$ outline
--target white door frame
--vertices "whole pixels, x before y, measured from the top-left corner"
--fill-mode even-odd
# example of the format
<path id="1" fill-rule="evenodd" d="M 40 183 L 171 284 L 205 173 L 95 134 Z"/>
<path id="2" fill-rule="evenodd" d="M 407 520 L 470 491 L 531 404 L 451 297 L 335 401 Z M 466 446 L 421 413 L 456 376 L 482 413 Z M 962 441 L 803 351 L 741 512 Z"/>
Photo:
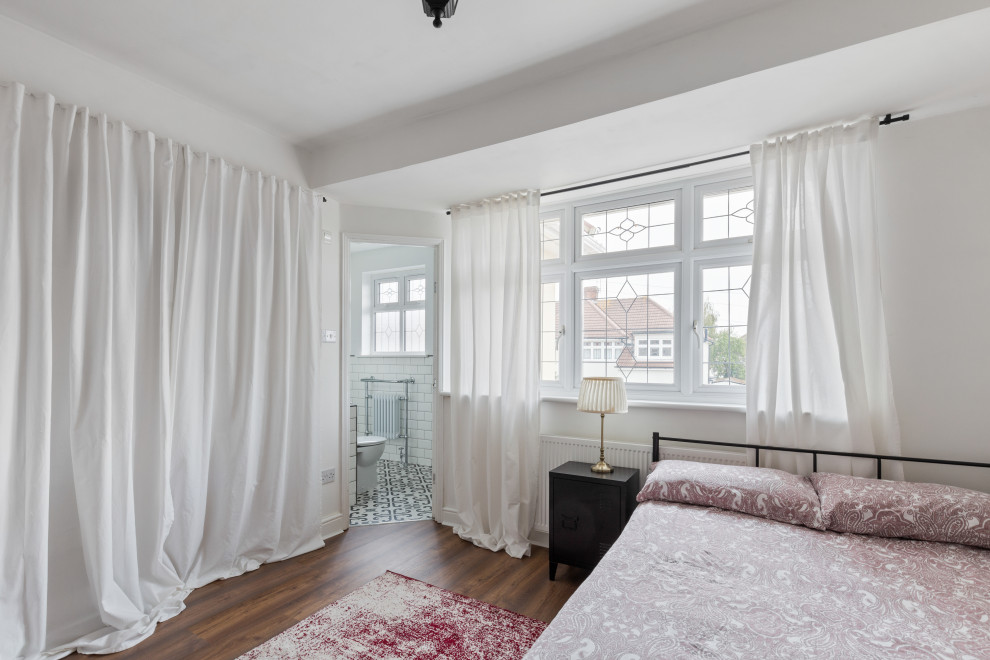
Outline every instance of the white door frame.
<path id="1" fill-rule="evenodd" d="M 433 485 L 433 520 L 441 521 L 443 494 L 443 468 L 442 399 L 440 395 L 439 380 L 444 366 L 442 349 L 445 345 L 443 334 L 444 282 L 444 239 L 440 238 L 343 233 L 341 248 L 341 291 L 340 366 L 340 437 L 345 440 L 340 443 L 339 464 L 346 467 L 349 476 L 349 446 L 350 440 L 349 417 L 350 393 L 350 349 L 352 340 L 351 323 L 351 292 L 350 259 L 351 243 L 378 243 L 405 246 L 434 247 L 434 273 L 436 285 L 433 308 L 433 370 L 434 378 L 431 434 Z M 342 473 L 340 481 L 340 499 L 345 520 L 345 529 L 349 527 L 349 477 L 345 479 Z"/>

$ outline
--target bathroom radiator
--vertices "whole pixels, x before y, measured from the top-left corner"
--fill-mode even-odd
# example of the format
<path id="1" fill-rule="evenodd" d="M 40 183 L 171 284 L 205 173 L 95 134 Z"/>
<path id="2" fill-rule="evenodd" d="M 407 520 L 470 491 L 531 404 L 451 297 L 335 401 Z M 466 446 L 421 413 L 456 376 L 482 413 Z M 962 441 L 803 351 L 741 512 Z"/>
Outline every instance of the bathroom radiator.
<path id="1" fill-rule="evenodd" d="M 574 460 L 587 462 L 589 466 L 599 460 L 600 440 L 591 440 L 553 436 L 541 436 L 540 451 L 540 467 L 537 512 L 534 531 L 546 533 L 549 529 L 549 471 L 566 462 Z M 614 466 L 636 468 L 640 470 L 640 487 L 645 482 L 651 461 L 651 446 L 644 444 L 622 443 L 605 441 L 606 461 Z M 685 460 L 734 465 L 745 465 L 749 463 L 748 454 L 729 450 L 723 451 L 661 446 L 661 459 Z"/>
<path id="2" fill-rule="evenodd" d="M 374 428 L 375 434 L 384 437 L 389 440 L 397 439 L 402 431 L 400 421 L 401 395 L 386 393 L 374 393 L 371 400 Z"/>
<path id="3" fill-rule="evenodd" d="M 391 380 L 384 380 L 371 376 L 361 379 L 365 386 L 365 432 L 370 435 L 373 421 L 375 434 L 390 440 L 398 438 L 405 440 L 405 447 L 402 456 L 403 463 L 408 466 L 409 456 L 409 386 L 416 382 L 413 377 Z M 390 393 L 377 393 L 373 395 L 370 392 L 371 385 L 377 383 L 400 384 L 404 385 L 404 394 Z M 404 424 L 400 419 L 402 400 L 406 402 L 404 409 Z"/>

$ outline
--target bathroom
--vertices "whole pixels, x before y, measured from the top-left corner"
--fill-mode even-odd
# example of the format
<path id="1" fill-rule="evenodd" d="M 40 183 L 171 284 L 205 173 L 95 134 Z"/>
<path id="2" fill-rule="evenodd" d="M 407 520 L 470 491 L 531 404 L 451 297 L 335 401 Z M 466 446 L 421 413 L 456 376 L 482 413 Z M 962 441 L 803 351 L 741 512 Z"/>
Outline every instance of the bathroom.
<path id="1" fill-rule="evenodd" d="M 349 352 L 347 359 L 350 421 L 350 459 L 349 470 L 350 526 L 433 519 L 433 420 L 436 362 L 435 248 L 431 246 L 403 245 L 380 242 L 349 241 L 347 265 Z"/>

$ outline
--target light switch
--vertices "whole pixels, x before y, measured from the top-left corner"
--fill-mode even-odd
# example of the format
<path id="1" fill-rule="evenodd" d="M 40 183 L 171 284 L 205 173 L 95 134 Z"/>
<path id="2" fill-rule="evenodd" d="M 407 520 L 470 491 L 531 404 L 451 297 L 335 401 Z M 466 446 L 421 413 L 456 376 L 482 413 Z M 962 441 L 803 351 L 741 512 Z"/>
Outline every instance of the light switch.
<path id="1" fill-rule="evenodd" d="M 324 329 L 322 332 L 322 343 L 335 343 L 337 340 L 337 332 L 334 330 Z"/>
<path id="2" fill-rule="evenodd" d="M 323 239 L 325 243 L 332 243 L 333 237 L 333 233 L 329 231 L 324 231 L 323 234 Z"/>

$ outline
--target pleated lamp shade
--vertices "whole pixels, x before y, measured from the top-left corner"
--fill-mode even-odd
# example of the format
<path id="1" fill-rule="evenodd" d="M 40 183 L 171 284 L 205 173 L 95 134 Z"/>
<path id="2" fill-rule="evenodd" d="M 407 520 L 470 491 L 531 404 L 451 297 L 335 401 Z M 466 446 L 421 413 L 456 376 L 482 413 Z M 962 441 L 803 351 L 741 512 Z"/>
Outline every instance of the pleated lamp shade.
<path id="1" fill-rule="evenodd" d="M 577 411 L 600 413 L 627 413 L 627 401 L 624 380 L 618 377 L 587 377 L 582 379 L 577 404 Z"/>

